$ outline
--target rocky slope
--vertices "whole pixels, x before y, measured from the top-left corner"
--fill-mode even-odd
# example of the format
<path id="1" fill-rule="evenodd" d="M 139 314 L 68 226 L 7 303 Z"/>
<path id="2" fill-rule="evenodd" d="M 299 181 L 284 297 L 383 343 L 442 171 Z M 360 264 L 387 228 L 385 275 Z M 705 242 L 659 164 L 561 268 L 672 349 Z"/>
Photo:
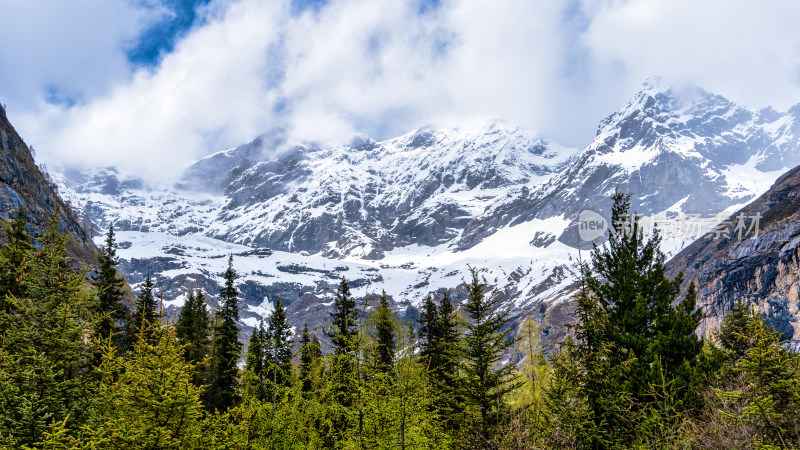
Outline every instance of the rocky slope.
<path id="1" fill-rule="evenodd" d="M 800 286 L 800 165 L 779 178 L 771 188 L 757 199 L 731 216 L 721 224 L 718 232 L 707 235 L 688 246 L 669 262 L 669 269 L 673 275 L 680 271 L 684 271 L 686 283 L 694 281 L 698 288 L 698 302 L 704 314 L 700 332 L 710 336 L 718 327 L 720 322 L 738 300 L 753 306 L 768 318 L 773 326 L 796 345 L 800 340 L 800 312 L 798 308 L 798 290 Z"/>
<path id="2" fill-rule="evenodd" d="M 555 331 L 569 318 L 561 301 L 569 296 L 578 249 L 591 245 L 577 232 L 582 212 L 595 211 L 602 222 L 608 219 L 609 195 L 617 187 L 633 195 L 633 208 L 664 229 L 666 251 L 672 255 L 763 192 L 787 169 L 800 163 L 800 106 L 781 113 L 769 109 L 751 111 L 714 94 L 697 89 L 677 92 L 652 79 L 620 110 L 601 122 L 596 137 L 584 150 L 569 149 L 514 126 L 499 121 L 447 129 L 426 128 L 381 143 L 359 135 L 344 145 L 288 144 L 280 130 L 268 133 L 248 144 L 207 157 L 190 167 L 176 185 L 154 188 L 109 168 L 91 173 L 65 172 L 59 181 L 72 203 L 79 205 L 100 231 L 114 222 L 122 245 L 123 272 L 136 284 L 152 271 L 168 298 L 173 312 L 181 306 L 187 287 L 201 287 L 215 295 L 224 269 L 221 255 L 233 252 L 240 268 L 243 325 L 249 325 L 268 312 L 282 286 L 293 326 L 318 325 L 325 319 L 331 290 L 341 275 L 353 281 L 358 295 L 385 289 L 397 302 L 396 308 L 414 315 L 414 307 L 429 293 L 450 289 L 456 296 L 468 265 L 479 268 L 518 318 L 533 316 Z"/>
<path id="3" fill-rule="evenodd" d="M 93 243 L 81 225 L 79 217 L 68 205 L 62 201 L 57 192 L 57 187 L 46 172 L 42 171 L 35 163 L 31 151 L 8 120 L 5 110 L 0 106 L 0 220 L 7 221 L 14 216 L 19 206 L 25 208 L 29 234 L 39 236 L 45 231 L 49 220 L 56 208 L 63 214 L 61 225 L 71 237 L 68 241 L 68 249 L 71 256 L 88 263 L 94 262 Z M 5 238 L 5 233 L 0 233 L 0 242 Z"/>

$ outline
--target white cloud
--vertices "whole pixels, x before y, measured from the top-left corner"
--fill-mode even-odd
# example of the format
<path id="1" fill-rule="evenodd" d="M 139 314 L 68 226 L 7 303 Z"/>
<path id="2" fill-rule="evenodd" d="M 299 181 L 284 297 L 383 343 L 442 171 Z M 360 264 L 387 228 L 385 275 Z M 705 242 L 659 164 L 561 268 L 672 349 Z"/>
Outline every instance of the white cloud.
<path id="1" fill-rule="evenodd" d="M 796 25 L 800 14 L 800 3 L 789 0 L 754 2 L 746 0 L 731 0 L 724 2 L 705 0 L 648 0 L 650 1 L 610 2 L 587 1 L 585 7 L 593 19 L 582 39 L 598 66 L 618 66 L 628 85 L 639 82 L 648 75 L 658 74 L 671 84 L 692 83 L 726 96 L 733 100 L 756 107 L 770 105 L 783 110 L 800 101 L 800 28 Z"/>
<path id="2" fill-rule="evenodd" d="M 682 0 L 622 1 L 578 1 L 544 0 L 535 2 L 459 0 L 443 1 L 437 10 L 420 15 L 418 0 L 333 0 L 321 9 L 292 17 L 288 1 L 220 0 L 212 4 L 206 24 L 190 32 L 156 68 L 129 73 L 119 44 L 147 19 L 136 15 L 125 32 L 101 35 L 100 43 L 75 43 L 85 55 L 106 55 L 110 62 L 95 73 L 76 66 L 69 76 L 59 74 L 59 67 L 42 61 L 49 51 L 28 46 L 34 57 L 30 71 L 34 80 L 65 76 L 59 83 L 85 95 L 86 102 L 72 107 L 24 100 L 27 94 L 37 99 L 43 82 L 22 83 L 8 113 L 47 162 L 84 161 L 121 165 L 133 171 L 164 177 L 175 176 L 190 159 L 245 142 L 276 125 L 287 124 L 294 139 L 339 139 L 357 131 L 388 138 L 427 123 L 481 117 L 499 117 L 542 132 L 569 145 L 586 145 L 603 117 L 621 106 L 647 76 L 658 73 L 674 83 L 692 82 L 752 106 L 774 105 L 783 108 L 799 100 L 800 32 L 792 22 L 800 6 L 787 0 L 756 4 L 734 1 L 724 3 Z M 0 80 L 9 73 L 3 66 Z M 9 90 L 0 86 L 0 96 Z"/>
<path id="3" fill-rule="evenodd" d="M 80 97 L 87 93 L 101 92 L 114 82 L 129 78 L 130 70 L 123 48 L 132 41 L 143 28 L 164 13 L 163 9 L 133 4 L 125 0 L 24 1 L 0 0 L 0 72 L 0 81 L 4 102 L 27 104 L 44 99 L 48 90 L 57 90 L 60 97 Z"/>

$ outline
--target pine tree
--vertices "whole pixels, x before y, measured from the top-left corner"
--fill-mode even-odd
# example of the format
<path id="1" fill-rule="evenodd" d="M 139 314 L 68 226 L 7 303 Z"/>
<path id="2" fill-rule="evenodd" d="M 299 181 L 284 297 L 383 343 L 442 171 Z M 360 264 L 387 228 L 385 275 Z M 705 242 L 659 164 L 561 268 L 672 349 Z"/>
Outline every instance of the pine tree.
<path id="1" fill-rule="evenodd" d="M 25 296 L 23 277 L 23 263 L 30 258 L 31 253 L 34 248 L 31 238 L 26 231 L 27 222 L 25 218 L 25 212 L 21 204 L 12 223 L 6 229 L 6 243 L 0 250 L 0 310 L 8 310 L 9 306 L 6 302 L 5 296 L 10 295 L 21 297 Z"/>
<path id="2" fill-rule="evenodd" d="M 300 357 L 299 378 L 301 385 L 301 392 L 308 398 L 316 390 L 319 379 L 322 366 L 322 353 L 319 341 L 316 334 L 311 339 L 307 325 L 307 323 L 304 327 L 300 342 Z"/>
<path id="3" fill-rule="evenodd" d="M 786 342 L 781 339 L 780 334 L 770 327 L 753 310 L 748 316 L 744 332 L 749 338 L 751 344 L 742 359 L 736 363 L 735 370 L 739 372 L 744 385 L 738 389 L 722 393 L 722 395 L 735 401 L 735 409 L 725 415 L 736 425 L 746 427 L 751 441 L 747 447 L 758 448 L 798 448 L 800 444 L 800 355 L 786 348 Z"/>
<path id="4" fill-rule="evenodd" d="M 433 390 L 436 394 L 434 404 L 439 412 L 445 417 L 445 424 L 447 429 L 455 429 L 458 424 L 457 420 L 463 401 L 458 382 L 459 351 L 459 333 L 454 312 L 449 295 L 445 292 L 440 301 L 438 309 L 435 303 L 431 297 L 427 297 L 424 303 L 420 314 L 418 331 L 421 359 L 427 371 Z"/>
<path id="5" fill-rule="evenodd" d="M 141 288 L 136 305 L 136 310 L 132 321 L 133 327 L 133 336 L 137 336 L 147 330 L 152 328 L 152 324 L 159 318 L 156 299 L 154 295 L 154 286 L 150 274 L 148 274 Z"/>
<path id="6" fill-rule="evenodd" d="M 105 245 L 101 250 L 101 254 L 98 259 L 98 266 L 96 274 L 92 278 L 97 290 L 97 312 L 100 317 L 96 331 L 96 335 L 101 341 L 110 339 L 117 344 L 121 343 L 120 329 L 126 318 L 126 311 L 122 303 L 124 280 L 118 276 L 116 268 L 118 261 L 116 254 L 117 245 L 114 238 L 114 228 L 111 224 L 106 238 Z"/>
<path id="7" fill-rule="evenodd" d="M 465 309 L 469 317 L 464 338 L 464 383 L 466 400 L 475 413 L 475 431 L 483 440 L 489 440 L 493 435 L 504 405 L 504 397 L 519 385 L 513 367 L 509 365 L 496 369 L 502 355 L 513 343 L 509 336 L 510 328 L 506 328 L 509 321 L 509 311 L 496 311 L 500 300 L 499 296 L 485 297 L 486 284 L 480 281 L 477 270 L 470 267 L 471 281 L 467 286 L 468 298 Z"/>
<path id="8" fill-rule="evenodd" d="M 388 373 L 393 370 L 396 348 L 394 315 L 390 310 L 388 304 L 388 297 L 384 290 L 379 300 L 379 304 L 374 313 L 375 339 L 375 345 L 373 357 L 377 371 Z"/>
<path id="9" fill-rule="evenodd" d="M 241 350 L 241 344 L 238 339 L 238 292 L 234 285 L 236 274 L 233 268 L 233 259 L 231 254 L 228 261 L 228 267 L 224 275 L 225 285 L 220 294 L 220 308 L 217 317 L 213 341 L 213 349 L 214 359 L 212 363 L 211 384 L 209 388 L 207 405 L 210 410 L 225 411 L 237 403 L 238 399 L 238 370 L 237 365 Z"/>

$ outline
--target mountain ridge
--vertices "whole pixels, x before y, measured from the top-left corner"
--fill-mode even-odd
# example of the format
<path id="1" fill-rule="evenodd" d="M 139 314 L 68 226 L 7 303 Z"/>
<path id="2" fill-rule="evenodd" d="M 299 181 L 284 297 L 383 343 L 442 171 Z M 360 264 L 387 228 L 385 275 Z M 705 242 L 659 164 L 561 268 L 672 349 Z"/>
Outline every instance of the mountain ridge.
<path id="1" fill-rule="evenodd" d="M 674 221 L 685 216 L 724 217 L 762 193 L 783 171 L 781 165 L 800 164 L 800 108 L 781 113 L 770 110 L 752 111 L 698 88 L 683 94 L 649 81 L 623 108 L 601 121 L 595 139 L 584 149 L 570 149 L 508 123 L 490 122 L 481 127 L 436 129 L 428 127 L 380 143 L 362 135 L 340 145 L 302 144 L 288 146 L 281 132 L 268 133 L 247 144 L 209 156 L 188 169 L 181 182 L 171 189 L 151 191 L 129 187 L 106 195 L 108 171 L 86 176 L 80 184 L 62 177 L 64 188 L 101 229 L 114 222 L 122 240 L 129 239 L 130 245 L 152 245 L 145 258 L 137 258 L 134 247 L 120 252 L 131 280 L 139 283 L 146 271 L 160 267 L 161 283 L 178 309 L 185 292 L 175 280 L 196 279 L 193 285 L 212 291 L 219 284 L 220 270 L 209 258 L 192 258 L 169 236 L 180 236 L 215 255 L 227 245 L 237 244 L 249 287 L 244 290 L 243 317 L 249 321 L 266 302 L 274 302 L 279 280 L 293 280 L 286 304 L 302 298 L 307 310 L 331 293 L 336 279 L 346 276 L 362 289 L 386 289 L 398 308 L 410 309 L 428 294 L 449 290 L 457 294 L 460 273 L 468 266 L 478 267 L 519 319 L 535 313 L 553 331 L 566 319 L 558 306 L 572 291 L 578 250 L 592 247 L 577 233 L 579 213 L 590 209 L 609 220 L 610 193 L 619 188 L 632 194 L 632 210 Z M 671 256 L 696 237 L 665 231 L 665 251 Z M 249 248 L 262 252 L 262 256 L 247 256 Z"/>

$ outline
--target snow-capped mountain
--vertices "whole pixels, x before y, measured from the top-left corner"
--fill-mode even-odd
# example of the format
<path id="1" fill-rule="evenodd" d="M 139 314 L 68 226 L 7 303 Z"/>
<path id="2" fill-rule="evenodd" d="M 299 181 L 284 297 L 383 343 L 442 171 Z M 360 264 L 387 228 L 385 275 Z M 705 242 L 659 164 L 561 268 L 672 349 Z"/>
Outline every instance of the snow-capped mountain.
<path id="1" fill-rule="evenodd" d="M 767 109 L 754 112 L 698 88 L 676 92 L 651 79 L 623 108 L 601 122 L 595 139 L 581 152 L 500 121 L 448 129 L 425 128 L 381 143 L 359 135 L 345 145 L 291 144 L 280 131 L 266 134 L 248 144 L 204 158 L 189 168 L 178 183 L 166 189 L 151 189 L 108 168 L 91 174 L 66 173 L 60 179 L 66 197 L 102 229 L 114 222 L 122 244 L 123 272 L 136 284 L 151 270 L 174 307 L 180 306 L 186 288 L 204 287 L 213 296 L 223 269 L 224 255 L 233 252 L 242 278 L 245 323 L 249 325 L 277 298 L 282 283 L 294 326 L 320 325 L 328 293 L 343 274 L 365 293 L 385 289 L 398 303 L 415 306 L 428 294 L 442 289 L 457 289 L 468 265 L 481 269 L 487 280 L 498 288 L 518 317 L 532 315 L 557 328 L 565 319 L 556 305 L 571 288 L 577 248 L 586 247 L 577 230 L 578 215 L 586 208 L 607 216 L 608 196 L 617 188 L 633 194 L 632 207 L 640 213 L 657 215 L 659 224 L 691 215 L 721 218 L 764 192 L 783 171 L 800 163 L 800 105 L 783 114 Z M 691 237 L 666 229 L 666 250 L 674 253 L 705 231 L 699 228 Z"/>

